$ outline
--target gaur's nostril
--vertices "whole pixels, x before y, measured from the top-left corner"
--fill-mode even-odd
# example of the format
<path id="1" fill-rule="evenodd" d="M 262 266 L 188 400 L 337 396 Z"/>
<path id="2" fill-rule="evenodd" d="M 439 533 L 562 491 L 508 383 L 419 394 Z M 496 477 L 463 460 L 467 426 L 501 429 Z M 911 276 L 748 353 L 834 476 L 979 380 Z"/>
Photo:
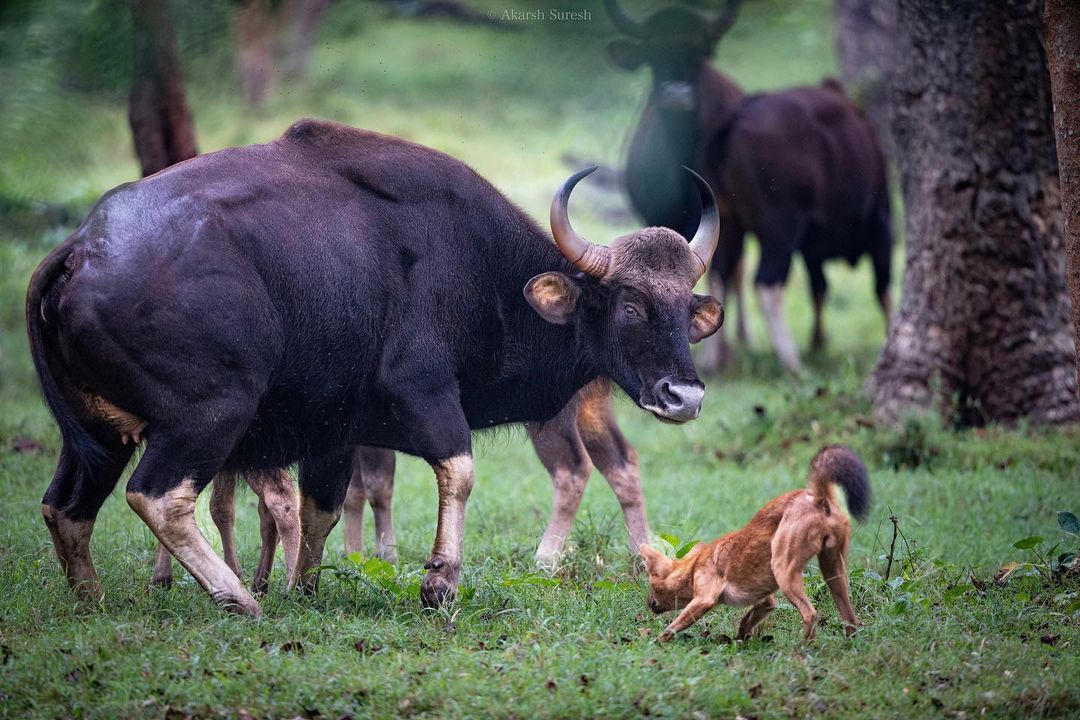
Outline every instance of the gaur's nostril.
<path id="1" fill-rule="evenodd" d="M 659 399 L 664 406 L 671 408 L 675 408 L 680 407 L 683 403 L 683 399 L 674 386 L 667 380 L 663 380 L 659 385 L 657 394 Z"/>

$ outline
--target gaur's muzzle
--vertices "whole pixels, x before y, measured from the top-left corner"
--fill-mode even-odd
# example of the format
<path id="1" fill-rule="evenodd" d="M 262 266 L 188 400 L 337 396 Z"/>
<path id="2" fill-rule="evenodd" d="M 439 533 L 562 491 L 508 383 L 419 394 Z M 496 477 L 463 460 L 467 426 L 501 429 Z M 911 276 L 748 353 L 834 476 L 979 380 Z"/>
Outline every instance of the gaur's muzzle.
<path id="1" fill-rule="evenodd" d="M 652 388 L 643 390 L 639 403 L 641 407 L 650 411 L 660 420 L 670 422 L 681 423 L 696 419 L 700 413 L 705 390 L 703 383 L 696 379 L 690 380 L 668 376 L 656 382 Z"/>

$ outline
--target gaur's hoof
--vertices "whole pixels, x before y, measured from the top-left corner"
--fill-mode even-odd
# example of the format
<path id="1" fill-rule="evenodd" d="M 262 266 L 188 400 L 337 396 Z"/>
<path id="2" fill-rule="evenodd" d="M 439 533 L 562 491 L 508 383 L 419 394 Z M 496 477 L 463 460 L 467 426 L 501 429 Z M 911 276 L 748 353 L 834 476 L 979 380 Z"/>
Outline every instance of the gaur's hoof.
<path id="1" fill-rule="evenodd" d="M 245 594 L 241 596 L 222 594 L 213 596 L 214 601 L 220 606 L 231 613 L 239 615 L 245 615 L 254 619 L 261 617 L 262 613 L 260 605 L 252 596 Z"/>
<path id="2" fill-rule="evenodd" d="M 151 582 L 151 586 L 164 589 L 171 589 L 173 582 L 172 576 L 153 576 Z"/>
<path id="3" fill-rule="evenodd" d="M 452 603 L 456 595 L 458 581 L 459 569 L 454 567 L 442 557 L 435 556 L 424 566 L 427 571 L 421 585 L 421 599 L 424 606 L 430 608 L 437 608 Z"/>
<path id="4" fill-rule="evenodd" d="M 538 552 L 535 557 L 535 563 L 538 570 L 542 572 L 550 573 L 556 571 L 559 567 L 562 557 L 561 553 L 549 553 L 541 554 Z"/>
<path id="5" fill-rule="evenodd" d="M 72 584 L 72 588 L 75 593 L 78 600 L 84 603 L 92 605 L 98 605 L 104 600 L 104 591 L 100 583 L 96 580 L 84 581 Z"/>

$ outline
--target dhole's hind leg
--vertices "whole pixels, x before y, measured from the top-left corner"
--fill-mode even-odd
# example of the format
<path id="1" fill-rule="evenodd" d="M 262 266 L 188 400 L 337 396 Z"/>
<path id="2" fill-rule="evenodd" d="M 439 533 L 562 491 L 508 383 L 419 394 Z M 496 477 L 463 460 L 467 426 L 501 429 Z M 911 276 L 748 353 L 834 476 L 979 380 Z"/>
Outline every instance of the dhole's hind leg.
<path id="1" fill-rule="evenodd" d="M 845 633 L 850 636 L 855 632 L 860 623 L 854 611 L 849 597 L 845 557 L 847 549 L 846 542 L 842 546 L 824 549 L 818 556 L 819 566 L 845 627 Z"/>
<path id="2" fill-rule="evenodd" d="M 815 637 L 818 621 L 818 616 L 805 591 L 802 571 L 812 554 L 803 549 L 806 545 L 793 543 L 789 534 L 787 538 L 788 542 L 784 542 L 783 523 L 774 538 L 773 545 L 772 568 L 777 584 L 784 595 L 795 607 L 801 616 L 803 624 L 804 640 L 809 641 Z"/>
<path id="3" fill-rule="evenodd" d="M 70 585 L 81 600 L 98 603 L 103 597 L 103 591 L 95 570 L 90 551 L 90 544 L 94 523 L 101 506 L 117 482 L 133 452 L 134 446 L 122 445 L 118 435 L 114 440 L 105 444 L 107 456 L 94 467 L 79 467 L 70 449 L 66 444 L 62 449 L 54 478 L 42 500 L 42 513 L 51 536 L 57 557 L 67 576 Z"/>
<path id="4" fill-rule="evenodd" d="M 741 620 L 738 629 L 736 639 L 741 640 L 745 640 L 750 638 L 754 632 L 775 608 L 777 604 L 774 594 L 770 594 L 750 608 L 745 614 Z"/>

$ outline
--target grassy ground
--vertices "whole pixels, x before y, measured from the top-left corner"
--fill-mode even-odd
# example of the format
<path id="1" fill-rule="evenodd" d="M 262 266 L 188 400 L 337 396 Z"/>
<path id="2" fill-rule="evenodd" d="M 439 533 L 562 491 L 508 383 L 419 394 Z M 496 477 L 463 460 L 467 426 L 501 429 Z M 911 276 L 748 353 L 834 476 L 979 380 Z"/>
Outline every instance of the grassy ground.
<path id="1" fill-rule="evenodd" d="M 883 328 L 871 301 L 869 268 L 830 267 L 830 352 L 811 360 L 811 377 L 798 383 L 781 375 L 752 312 L 753 347 L 723 379 L 711 379 L 703 418 L 682 428 L 659 425 L 623 401 L 617 412 L 640 455 L 653 530 L 685 540 L 710 539 L 743 523 L 765 500 L 803 482 L 807 460 L 823 442 L 848 442 L 867 460 L 876 497 L 872 518 L 856 529 L 850 565 L 854 605 L 867 626 L 852 639 L 844 639 L 819 574 L 811 568 L 806 582 L 827 623 L 812 646 L 800 644 L 798 615 L 783 603 L 758 641 L 727 644 L 738 611 L 720 608 L 670 646 L 653 642 L 665 622 L 645 610 L 645 580 L 633 571 L 616 502 L 598 476 L 586 494 L 564 566 L 555 576 L 535 575 L 530 557 L 545 523 L 551 495 L 545 474 L 519 430 L 478 437 L 478 477 L 470 505 L 462 599 L 445 612 L 422 612 L 415 594 L 435 526 L 436 492 L 427 466 L 410 458 L 399 462 L 395 516 L 402 562 L 396 570 L 344 559 L 340 529 L 331 537 L 321 595 L 302 599 L 282 594 L 280 564 L 259 622 L 224 615 L 187 577 L 169 591 L 147 589 L 154 541 L 117 492 L 99 516 L 93 549 L 107 595 L 101 607 L 79 607 L 66 587 L 37 508 L 58 452 L 56 431 L 38 396 L 25 348 L 21 302 L 28 275 L 65 229 L 8 230 L 0 244 L 0 470 L 0 717 L 234 716 L 572 716 L 755 717 L 1069 716 L 1080 708 L 1078 582 L 1051 572 L 1052 559 L 1079 543 L 1058 530 L 1056 512 L 1080 509 L 1076 478 L 1080 433 L 1077 429 L 947 432 L 924 421 L 896 431 L 874 428 L 861 386 L 872 365 Z M 259 114 L 245 114 L 212 82 L 191 90 L 204 150 L 274 137 L 297 115 L 313 114 L 409 136 L 467 159 L 538 217 L 566 170 L 563 153 L 617 163 L 645 80 L 616 73 L 602 62 L 600 34 L 540 27 L 521 34 L 382 20 L 338 6 L 331 24 L 358 30 L 320 47 L 310 87 L 284 92 Z M 3 167 L 5 187 L 46 203 L 81 203 L 133 175 L 122 105 L 115 97 L 92 102 L 74 95 L 56 101 L 84 108 L 84 123 L 19 145 Z M 751 3 L 717 60 L 751 88 L 814 80 L 832 70 L 827 1 L 788 8 L 778 3 Z M 590 235 L 603 238 L 630 226 L 617 197 L 584 191 L 573 211 Z M 255 498 L 248 492 L 239 497 L 241 560 L 252 569 L 257 549 Z M 787 302 L 800 338 L 809 332 L 804 278 L 797 272 Z M 1003 564 L 1028 561 L 1000 583 L 993 580 Z M 560 75 L 544 72 L 554 57 L 571 69 Z M 214 537 L 203 505 L 199 523 Z"/>

